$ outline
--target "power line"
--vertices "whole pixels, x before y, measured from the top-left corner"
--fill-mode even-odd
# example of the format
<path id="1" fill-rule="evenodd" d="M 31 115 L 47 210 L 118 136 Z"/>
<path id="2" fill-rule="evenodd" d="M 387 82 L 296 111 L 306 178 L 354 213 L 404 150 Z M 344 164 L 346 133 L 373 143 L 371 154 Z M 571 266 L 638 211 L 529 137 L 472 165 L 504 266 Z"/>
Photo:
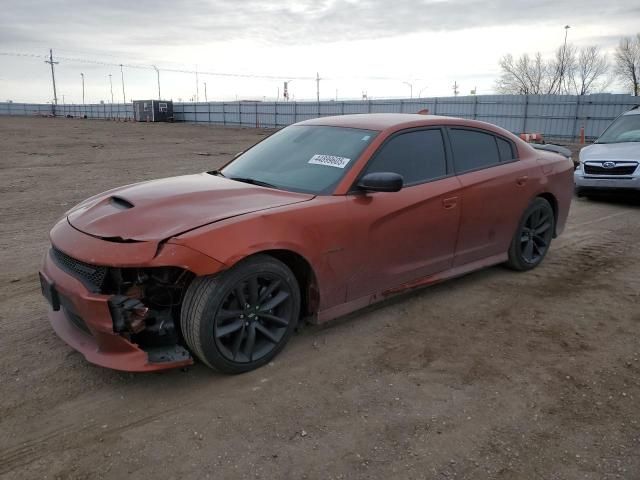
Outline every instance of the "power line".
<path id="1" fill-rule="evenodd" d="M 273 80 L 300 80 L 317 81 L 317 76 L 304 76 L 284 75 L 262 74 L 254 74 L 234 72 L 224 72 L 193 70 L 176 68 L 162 67 L 155 67 L 150 64 L 135 64 L 115 63 L 76 57 L 57 56 L 57 59 L 69 62 L 90 64 L 104 66 L 110 66 L 152 70 L 160 70 L 165 72 L 193 74 L 232 78 L 247 78 Z M 375 76 L 360 76 L 355 75 L 344 77 L 346 76 L 323 77 L 322 80 L 365 79 L 375 81 L 404 81 L 399 77 Z M 18 52 L 0 52 L 0 56 L 28 57 L 33 58 L 47 58 L 42 55 Z M 414 78 L 415 81 L 422 81 L 425 79 L 419 78 Z"/>

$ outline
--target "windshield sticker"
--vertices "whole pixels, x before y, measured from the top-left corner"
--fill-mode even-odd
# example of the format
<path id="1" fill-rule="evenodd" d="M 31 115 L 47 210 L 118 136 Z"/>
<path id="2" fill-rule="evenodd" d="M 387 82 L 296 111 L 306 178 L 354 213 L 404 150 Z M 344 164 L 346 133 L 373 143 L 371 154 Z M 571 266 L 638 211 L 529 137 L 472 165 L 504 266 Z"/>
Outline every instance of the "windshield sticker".
<path id="1" fill-rule="evenodd" d="M 313 164 L 329 166 L 339 168 L 344 168 L 349 163 L 350 159 L 348 158 L 330 155 L 326 155 L 316 154 L 308 161 L 309 164 Z"/>
<path id="2" fill-rule="evenodd" d="M 367 141 L 372 137 L 369 135 L 367 135 L 363 137 L 362 140 L 363 141 Z"/>

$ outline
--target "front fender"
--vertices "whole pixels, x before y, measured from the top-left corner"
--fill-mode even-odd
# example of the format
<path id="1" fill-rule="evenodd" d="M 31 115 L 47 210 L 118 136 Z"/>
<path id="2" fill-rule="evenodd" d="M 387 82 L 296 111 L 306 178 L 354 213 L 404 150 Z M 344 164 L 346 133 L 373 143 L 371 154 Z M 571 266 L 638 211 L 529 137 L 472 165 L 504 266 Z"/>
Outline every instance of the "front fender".
<path id="1" fill-rule="evenodd" d="M 232 218 L 199 228 L 171 239 L 169 243 L 186 246 L 218 261 L 229 267 L 250 255 L 271 250 L 283 250 L 290 251 L 302 257 L 310 264 L 317 281 L 320 294 L 320 309 L 346 301 L 346 280 L 353 269 L 355 259 L 350 253 L 351 240 L 353 239 L 353 227 L 350 222 L 344 196 L 318 197 L 311 201 L 253 213 Z"/>

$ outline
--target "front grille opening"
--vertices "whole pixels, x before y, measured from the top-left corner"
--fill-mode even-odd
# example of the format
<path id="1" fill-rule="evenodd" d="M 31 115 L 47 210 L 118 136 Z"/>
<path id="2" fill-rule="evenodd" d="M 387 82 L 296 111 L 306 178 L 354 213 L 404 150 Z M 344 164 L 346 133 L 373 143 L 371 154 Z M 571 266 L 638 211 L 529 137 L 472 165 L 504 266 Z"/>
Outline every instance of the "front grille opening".
<path id="1" fill-rule="evenodd" d="M 62 269 L 79 280 L 92 292 L 100 292 L 107 277 L 108 267 L 94 265 L 75 259 L 54 247 L 51 250 L 51 256 L 55 263 Z"/>
<path id="2" fill-rule="evenodd" d="M 584 164 L 584 170 L 585 174 L 600 175 L 632 175 L 637 168 L 637 165 L 630 165 L 616 166 L 612 168 L 606 168 L 600 165 Z"/>

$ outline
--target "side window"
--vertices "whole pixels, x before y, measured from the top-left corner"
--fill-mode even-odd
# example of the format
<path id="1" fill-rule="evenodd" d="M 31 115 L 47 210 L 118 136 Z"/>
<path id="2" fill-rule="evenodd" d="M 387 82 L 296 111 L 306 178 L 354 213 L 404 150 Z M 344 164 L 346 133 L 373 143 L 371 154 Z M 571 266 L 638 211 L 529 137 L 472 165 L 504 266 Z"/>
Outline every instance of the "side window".
<path id="1" fill-rule="evenodd" d="M 450 133 L 450 137 L 453 154 L 456 173 L 462 173 L 468 171 L 496 165 L 500 162 L 500 156 L 494 135 L 473 130 L 451 128 Z"/>
<path id="2" fill-rule="evenodd" d="M 503 162 L 507 162 L 512 160 L 516 158 L 515 152 L 511 142 L 499 137 L 495 137 L 497 142 L 498 148 L 500 155 L 500 160 Z"/>
<path id="3" fill-rule="evenodd" d="M 446 158 L 442 134 L 440 129 L 430 129 L 432 130 L 415 131 L 401 134 L 394 137 L 383 146 L 369 163 L 365 173 L 382 172 L 393 172 L 402 175 L 405 185 L 409 185 L 423 182 L 446 175 Z"/>

